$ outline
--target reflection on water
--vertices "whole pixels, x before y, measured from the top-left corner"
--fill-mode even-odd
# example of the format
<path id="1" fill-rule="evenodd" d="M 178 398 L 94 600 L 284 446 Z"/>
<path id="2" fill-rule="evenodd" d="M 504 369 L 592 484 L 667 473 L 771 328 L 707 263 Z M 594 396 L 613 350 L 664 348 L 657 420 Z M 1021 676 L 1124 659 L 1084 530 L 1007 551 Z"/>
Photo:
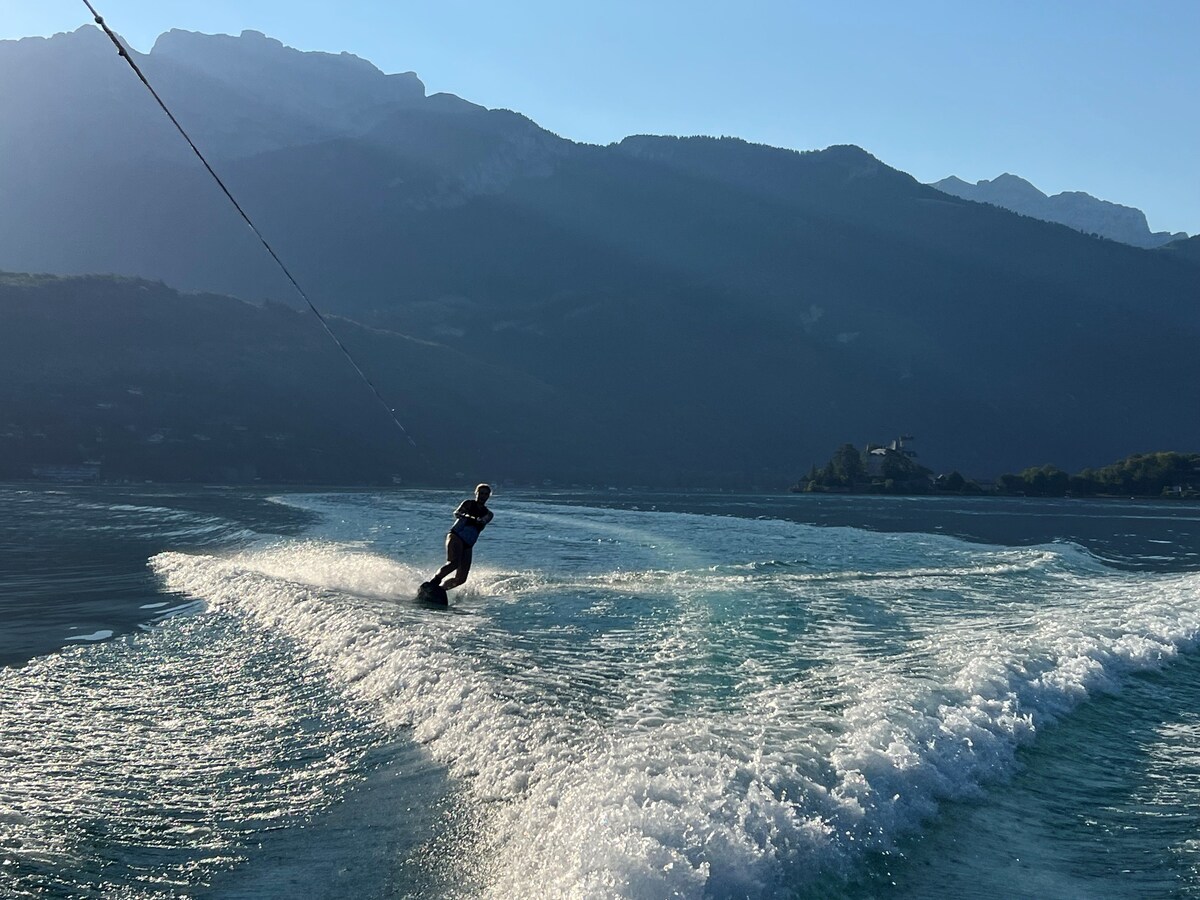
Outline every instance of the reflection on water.
<path id="1" fill-rule="evenodd" d="M 145 611 L 161 601 L 161 592 L 145 562 L 161 550 L 236 546 L 254 532 L 294 534 L 311 518 L 301 512 L 265 502 L 258 496 L 232 490 L 185 490 L 76 487 L 53 490 L 0 486 L 0 666 L 15 665 L 73 642 L 95 640 L 98 633 L 126 634 L 152 619 Z"/>

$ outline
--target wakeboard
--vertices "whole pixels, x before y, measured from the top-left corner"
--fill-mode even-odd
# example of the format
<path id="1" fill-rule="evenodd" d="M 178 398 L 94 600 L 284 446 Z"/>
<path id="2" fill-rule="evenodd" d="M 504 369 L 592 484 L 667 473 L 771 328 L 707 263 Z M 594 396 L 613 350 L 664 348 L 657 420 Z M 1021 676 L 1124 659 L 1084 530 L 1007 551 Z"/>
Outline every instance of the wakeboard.
<path id="1" fill-rule="evenodd" d="M 420 585 L 415 599 L 419 602 L 442 606 L 448 606 L 448 599 L 446 590 L 440 586 L 429 582 L 425 582 Z"/>

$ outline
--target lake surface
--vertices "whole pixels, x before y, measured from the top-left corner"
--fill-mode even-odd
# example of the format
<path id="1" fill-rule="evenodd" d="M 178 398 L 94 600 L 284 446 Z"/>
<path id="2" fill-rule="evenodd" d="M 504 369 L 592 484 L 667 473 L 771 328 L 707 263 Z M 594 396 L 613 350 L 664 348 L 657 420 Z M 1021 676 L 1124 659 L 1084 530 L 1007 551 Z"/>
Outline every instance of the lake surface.
<path id="1" fill-rule="evenodd" d="M 1170 503 L 999 499 L 497 492 L 470 580 L 447 609 L 423 608 L 408 599 L 439 563 L 451 512 L 466 492 L 273 492 L 269 490 L 0 486 L 0 897 L 968 897 L 1200 897 L 1200 506 Z"/>

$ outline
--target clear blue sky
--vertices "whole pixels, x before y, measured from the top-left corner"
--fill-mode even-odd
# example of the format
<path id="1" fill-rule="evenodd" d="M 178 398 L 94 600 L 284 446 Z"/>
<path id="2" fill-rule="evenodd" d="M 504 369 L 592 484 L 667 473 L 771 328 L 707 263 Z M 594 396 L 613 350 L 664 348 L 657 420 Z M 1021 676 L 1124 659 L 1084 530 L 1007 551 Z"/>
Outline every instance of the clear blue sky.
<path id="1" fill-rule="evenodd" d="M 1153 230 L 1200 231 L 1200 0 L 1011 0 L 1001 3 L 925 0 L 824 3 L 789 0 L 608 0 L 602 3 L 544 0 L 408 2 L 404 0 L 292 0 L 93 0 L 100 13 L 139 50 L 147 51 L 158 34 L 173 27 L 208 32 L 262 31 L 300 49 L 353 52 L 389 72 L 415 70 L 431 92 L 448 91 L 486 106 L 514 108 L 564 137 L 603 144 L 633 133 L 724 134 L 801 150 L 852 142 L 925 182 L 954 174 L 972 182 L 1008 171 L 1026 178 L 1048 193 L 1074 189 L 1145 210 Z M 0 0 L 0 38 L 48 35 L 89 21 L 80 0 Z"/>

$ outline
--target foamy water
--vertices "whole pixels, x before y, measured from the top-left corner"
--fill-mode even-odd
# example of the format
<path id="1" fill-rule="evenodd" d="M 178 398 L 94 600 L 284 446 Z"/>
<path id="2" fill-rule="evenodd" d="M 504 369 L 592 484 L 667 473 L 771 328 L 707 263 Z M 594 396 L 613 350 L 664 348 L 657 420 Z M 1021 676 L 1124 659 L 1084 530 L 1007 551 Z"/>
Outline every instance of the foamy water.
<path id="1" fill-rule="evenodd" d="M 38 707 L 2 717 L 0 737 L 18 753 L 0 760 L 0 775 L 21 780 L 41 755 L 76 741 L 87 709 L 99 704 L 112 718 L 84 728 L 112 766 L 154 758 L 186 786 L 179 807 L 204 810 L 195 853 L 180 869 L 146 875 L 140 889 L 202 884 L 254 857 L 241 838 L 261 826 L 252 810 L 283 820 L 319 816 L 363 780 L 363 760 L 391 741 L 407 741 L 453 797 L 453 817 L 421 826 L 441 868 L 460 872 L 441 892 L 494 897 L 766 897 L 884 890 L 866 879 L 881 859 L 904 857 L 915 838 L 936 829 L 948 803 L 986 808 L 989 795 L 1022 774 L 1020 754 L 1037 748 L 1049 728 L 1193 650 L 1200 633 L 1200 575 L 1117 572 L 1073 544 L 996 548 L 928 534 L 889 534 L 762 520 L 496 500 L 497 519 L 478 546 L 477 567 L 449 610 L 427 610 L 408 601 L 436 561 L 448 500 L 398 496 L 281 497 L 319 516 L 307 535 L 256 539 L 216 552 L 162 552 L 148 561 L 162 588 L 191 614 L 162 620 L 147 637 L 72 651 L 5 675 L 4 687 L 30 698 L 73 691 L 83 708 L 63 725 L 54 711 L 38 730 L 27 726 Z M 94 780 L 64 778 L 84 808 L 115 817 L 124 841 L 171 816 L 166 790 L 135 763 L 136 799 L 108 813 Z M 22 805 L 0 787 L 0 849 L 64 830 L 44 805 Z M 1187 767 L 1169 756 L 1167 736 L 1194 738 L 1195 724 L 1167 722 L 1150 741 L 1152 765 Z M 138 710 L 146 694 L 132 746 L 112 747 L 124 711 Z M 1195 846 L 1182 837 L 1171 846 L 1182 867 L 1192 865 Z M 37 851 L 46 862 L 79 849 L 51 843 Z M 206 766 L 230 797 L 205 794 Z M 396 829 L 413 828 L 418 817 L 396 811 Z M 403 863 L 409 874 L 425 865 L 418 854 Z M 109 794 L 127 781 L 110 774 Z"/>

